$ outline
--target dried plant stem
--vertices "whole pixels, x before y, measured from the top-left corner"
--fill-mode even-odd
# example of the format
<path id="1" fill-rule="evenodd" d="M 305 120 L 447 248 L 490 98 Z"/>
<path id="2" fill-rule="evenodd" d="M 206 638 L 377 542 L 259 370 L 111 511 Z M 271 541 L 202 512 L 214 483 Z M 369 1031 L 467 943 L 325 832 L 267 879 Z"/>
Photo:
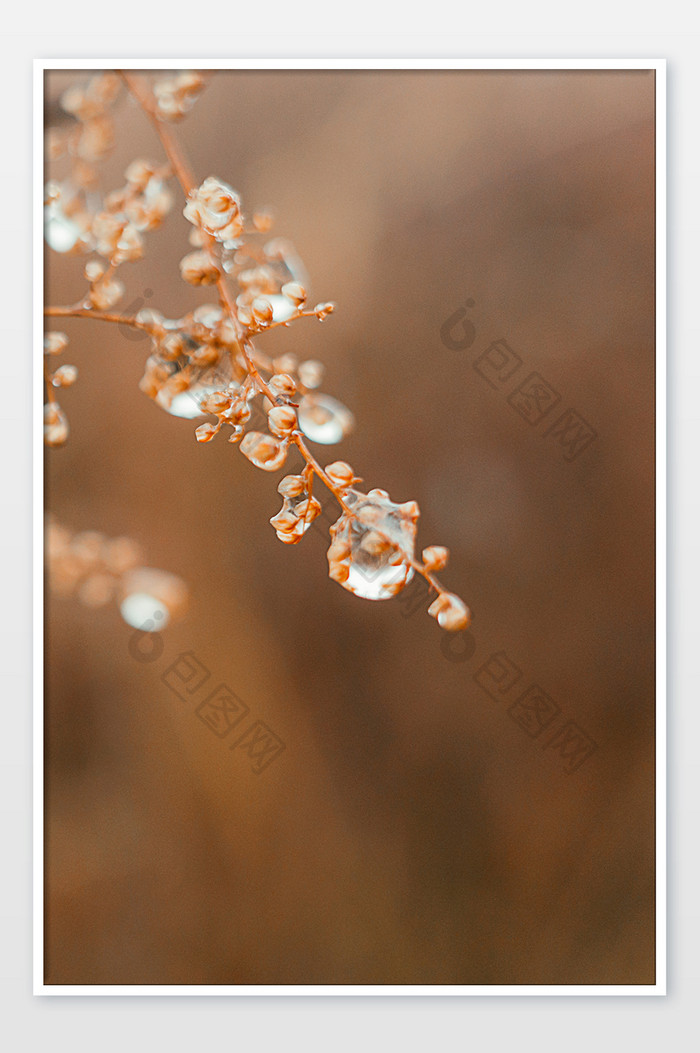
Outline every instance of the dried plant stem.
<path id="1" fill-rule="evenodd" d="M 101 312 L 80 304 L 73 306 L 49 306 L 44 309 L 44 316 L 49 317 L 76 317 L 89 318 L 101 321 L 110 322 L 141 330 L 150 334 L 152 330 L 152 325 L 140 321 L 134 316 L 129 316 L 106 312 Z"/>
<path id="2" fill-rule="evenodd" d="M 232 347 L 231 354 L 233 360 L 238 349 L 243 357 L 250 380 L 272 405 L 276 405 L 280 402 L 260 371 L 272 372 L 271 368 L 261 361 L 244 327 L 239 320 L 236 304 L 214 252 L 215 239 L 207 234 L 204 247 L 217 274 L 215 285 L 221 307 L 231 323 L 238 338 L 238 348 Z M 167 157 L 172 173 L 180 185 L 186 199 L 196 190 L 196 184 L 189 164 L 171 129 L 160 119 L 152 94 L 140 76 L 121 70 L 118 73 L 131 94 L 153 126 Z M 295 445 L 305 463 L 305 474 L 309 480 L 314 474 L 332 494 L 347 518 L 356 519 L 356 514 L 345 500 L 345 491 L 330 478 L 307 447 L 301 432 L 297 427 L 287 438 L 287 445 Z M 152 325 L 136 318 L 95 310 L 81 303 L 70 307 L 47 307 L 44 313 L 50 317 L 84 317 L 121 324 L 152 333 Z M 441 595 L 450 596 L 448 592 L 422 562 L 404 552 L 406 562 L 425 579 L 431 588 Z M 260 332 L 286 325 L 299 317 L 319 317 L 317 311 L 299 309 L 291 318 L 281 322 L 272 322 L 260 328 Z"/>

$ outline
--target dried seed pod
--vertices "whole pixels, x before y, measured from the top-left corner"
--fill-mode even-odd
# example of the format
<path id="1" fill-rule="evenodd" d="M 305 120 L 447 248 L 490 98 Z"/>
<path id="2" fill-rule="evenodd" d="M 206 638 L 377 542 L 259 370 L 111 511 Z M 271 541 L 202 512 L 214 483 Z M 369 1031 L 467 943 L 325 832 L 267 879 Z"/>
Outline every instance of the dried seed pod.
<path id="1" fill-rule="evenodd" d="M 269 300 L 263 297 L 256 297 L 252 302 L 251 306 L 254 320 L 260 325 L 266 325 L 273 321 L 274 313 L 273 307 Z"/>
<path id="2" fill-rule="evenodd" d="M 227 184 L 215 177 L 208 177 L 199 187 L 190 192 L 183 214 L 190 222 L 221 242 L 234 240 L 242 234 L 243 224 L 240 209 L 240 199 L 234 190 Z"/>
<path id="3" fill-rule="evenodd" d="M 238 425 L 246 423 L 251 418 L 251 408 L 246 399 L 238 398 L 231 404 L 230 408 L 225 411 L 224 416 L 227 421 Z"/>
<path id="4" fill-rule="evenodd" d="M 182 258 L 179 265 L 181 277 L 191 285 L 196 286 L 215 284 L 219 277 L 219 271 L 206 252 L 202 251 L 195 251 Z"/>
<path id="5" fill-rule="evenodd" d="M 291 533 L 298 525 L 300 517 L 290 510 L 284 508 L 269 520 L 277 532 L 286 533 Z"/>
<path id="6" fill-rule="evenodd" d="M 167 361 L 174 361 L 182 356 L 185 352 L 185 341 L 183 335 L 179 332 L 169 332 L 158 342 L 158 351 L 161 357 Z"/>
<path id="7" fill-rule="evenodd" d="M 287 374 L 274 374 L 268 382 L 268 386 L 273 395 L 277 397 L 291 397 L 296 390 L 296 386 L 295 382 L 291 376 Z"/>
<path id="8" fill-rule="evenodd" d="M 220 423 L 215 424 L 205 423 L 195 428 L 195 434 L 197 441 L 203 443 L 211 441 L 219 432 L 221 425 Z"/>
<path id="9" fill-rule="evenodd" d="M 284 284 L 281 289 L 282 294 L 288 298 L 295 306 L 300 307 L 306 301 L 307 297 L 306 291 L 300 283 L 292 281 Z"/>
<path id="10" fill-rule="evenodd" d="M 306 485 L 303 476 L 297 475 L 287 475 L 281 481 L 278 486 L 278 491 L 283 497 L 292 498 L 300 495 L 306 491 Z"/>
<path id="11" fill-rule="evenodd" d="M 324 471 L 334 484 L 340 487 L 349 487 L 356 479 L 354 473 L 350 465 L 342 461 L 337 461 L 325 467 Z"/>
<path id="12" fill-rule="evenodd" d="M 67 387 L 72 385 L 78 377 L 78 371 L 75 366 L 66 364 L 59 367 L 54 373 L 51 379 L 54 387 Z"/>
<path id="13" fill-rule="evenodd" d="M 138 193 L 142 193 L 145 190 L 156 171 L 156 167 L 153 163 L 140 159 L 134 159 L 128 166 L 125 172 L 125 178 L 131 189 Z"/>
<path id="14" fill-rule="evenodd" d="M 428 609 L 428 613 L 436 619 L 441 628 L 451 631 L 459 631 L 467 628 L 471 620 L 471 614 L 468 608 L 459 597 L 449 593 L 440 593 Z"/>
<path id="15" fill-rule="evenodd" d="M 222 414 L 230 408 L 235 396 L 233 392 L 221 391 L 216 391 L 205 396 L 200 402 L 200 407 L 203 413 Z"/>
<path id="16" fill-rule="evenodd" d="M 274 471 L 281 468 L 286 458 L 287 448 L 280 441 L 267 434 L 253 431 L 248 433 L 241 442 L 240 450 L 253 465 L 267 471 Z"/>
<path id="17" fill-rule="evenodd" d="M 44 407 L 44 440 L 45 444 L 51 447 L 57 447 L 63 445 L 67 440 L 69 433 L 69 427 L 67 418 L 58 404 L 55 402 Z"/>
<path id="18" fill-rule="evenodd" d="M 262 210 L 254 213 L 252 218 L 255 229 L 261 233 L 268 233 L 273 224 L 273 216 L 270 210 Z"/>
<path id="19" fill-rule="evenodd" d="M 449 557 L 449 553 L 448 549 L 442 546 L 429 546 L 422 551 L 422 559 L 426 570 L 430 572 L 434 572 L 442 570 L 446 566 Z"/>
<path id="20" fill-rule="evenodd" d="M 99 310 L 107 310 L 115 305 L 123 296 L 125 289 L 123 283 L 116 279 L 107 279 L 99 282 L 91 287 L 89 293 L 89 297 L 91 304 Z"/>
<path id="21" fill-rule="evenodd" d="M 65 333 L 61 332 L 50 332 L 45 335 L 44 340 L 44 349 L 46 354 L 57 355 L 63 352 L 68 345 L 68 339 Z"/>
<path id="22" fill-rule="evenodd" d="M 84 270 L 84 274 L 86 278 L 90 283 L 94 283 L 100 280 L 103 276 L 105 272 L 105 267 L 103 263 L 97 260 L 92 259 L 86 263 Z"/>
<path id="23" fill-rule="evenodd" d="M 319 501 L 313 496 L 298 503 L 295 507 L 295 512 L 299 518 L 303 520 L 305 523 L 309 523 L 316 519 L 321 513 L 322 507 Z"/>
<path id="24" fill-rule="evenodd" d="M 279 438 L 283 438 L 291 434 L 297 426 L 297 419 L 296 412 L 289 406 L 276 406 L 271 409 L 268 414 L 268 424 L 271 432 Z"/>
<path id="25" fill-rule="evenodd" d="M 132 262 L 139 259 L 143 256 L 144 246 L 142 235 L 133 224 L 127 223 L 123 228 L 117 240 L 116 248 L 111 261 L 117 264 L 125 262 Z"/>

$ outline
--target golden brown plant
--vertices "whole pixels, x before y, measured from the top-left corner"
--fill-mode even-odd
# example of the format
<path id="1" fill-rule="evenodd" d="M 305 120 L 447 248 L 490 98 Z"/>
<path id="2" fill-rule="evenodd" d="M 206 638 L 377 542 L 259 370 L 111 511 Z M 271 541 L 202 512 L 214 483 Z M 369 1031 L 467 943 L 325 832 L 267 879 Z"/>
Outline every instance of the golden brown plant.
<path id="1" fill-rule="evenodd" d="M 50 183 L 46 193 L 47 241 L 55 251 L 87 254 L 87 292 L 75 305 L 45 308 L 47 317 L 87 317 L 133 327 L 150 335 L 151 347 L 140 389 L 171 415 L 192 419 L 208 415 L 215 419 L 196 426 L 195 439 L 206 444 L 223 431 L 253 465 L 265 471 L 279 471 L 294 448 L 303 462 L 299 473 L 284 476 L 278 487 L 283 507 L 270 521 L 282 543 L 297 544 L 322 510 L 312 488 L 317 479 L 339 504 L 340 516 L 330 530 L 329 577 L 364 599 L 384 599 L 398 594 L 417 572 L 437 594 L 428 611 L 445 630 L 466 629 L 471 615 L 463 601 L 446 590 L 434 574 L 447 563 L 448 551 L 436 545 L 425 549 L 420 560 L 414 555 L 419 508 L 415 501 L 397 504 L 380 488 L 363 492 L 356 487 L 362 481 L 348 464 L 340 460 L 322 467 L 307 442 L 331 445 L 341 440 L 354 424 L 351 412 L 335 399 L 318 391 L 324 370 L 318 361 L 299 361 L 291 353 L 271 360 L 256 346 L 257 339 L 272 329 L 289 326 L 303 318 L 326 319 L 336 307 L 332 302 L 308 306 L 304 268 L 292 245 L 283 238 L 268 238 L 272 223 L 268 213 L 256 213 L 247 221 L 237 192 L 215 175 L 196 183 L 169 124 L 186 115 L 205 86 L 202 74 L 187 72 L 153 79 L 124 72 L 105 74 L 66 91 L 61 104 L 77 121 L 74 129 L 50 145 L 50 156 L 71 155 L 71 176 L 63 183 Z M 218 302 L 201 306 L 175 320 L 149 309 L 127 316 L 113 310 L 125 291 L 116 273 L 120 266 L 143 255 L 145 233 L 161 225 L 174 200 L 167 181 L 175 179 L 184 197 L 184 214 L 191 224 L 190 249 L 180 261 L 180 278 L 194 286 L 210 286 Z M 167 159 L 166 165 L 136 160 L 126 169 L 124 186 L 101 198 L 94 164 L 108 151 L 114 135 L 109 109 L 118 93 L 120 78 L 154 126 Z M 48 445 L 60 445 L 68 438 L 68 423 L 52 389 L 73 383 L 77 371 L 65 365 L 53 373 L 46 371 L 47 391 L 45 434 Z M 47 353 L 56 354 L 68 343 L 61 333 L 47 336 Z"/>

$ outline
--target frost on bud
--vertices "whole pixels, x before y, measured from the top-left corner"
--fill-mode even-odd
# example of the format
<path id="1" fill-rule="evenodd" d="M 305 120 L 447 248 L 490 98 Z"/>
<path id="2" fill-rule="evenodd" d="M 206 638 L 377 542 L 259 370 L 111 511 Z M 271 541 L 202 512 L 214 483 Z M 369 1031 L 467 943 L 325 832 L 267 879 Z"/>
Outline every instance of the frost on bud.
<path id="1" fill-rule="evenodd" d="M 195 251 L 185 256 L 180 262 L 180 271 L 182 279 L 195 286 L 216 284 L 219 276 L 217 267 L 211 261 L 207 253 L 202 251 Z"/>
<path id="2" fill-rule="evenodd" d="M 65 333 L 59 332 L 50 332 L 45 335 L 44 340 L 44 349 L 46 354 L 56 355 L 62 353 L 68 345 L 68 339 Z"/>
<path id="3" fill-rule="evenodd" d="M 325 303 L 319 304 L 314 308 L 314 312 L 319 321 L 323 321 L 326 317 L 334 311 L 336 306 L 334 302 L 329 302 Z"/>
<path id="4" fill-rule="evenodd" d="M 287 475 L 281 481 L 278 486 L 278 491 L 283 497 L 290 498 L 298 496 L 305 492 L 306 488 L 305 481 L 302 475 Z"/>
<path id="5" fill-rule="evenodd" d="M 423 562 L 426 570 L 430 572 L 434 572 L 442 570 L 446 565 L 449 557 L 449 553 L 448 549 L 442 546 L 429 546 L 423 550 L 422 555 Z"/>
<path id="6" fill-rule="evenodd" d="M 341 461 L 336 461 L 331 464 L 326 466 L 324 470 L 333 483 L 341 488 L 351 486 L 356 479 L 353 471 L 348 463 Z"/>
<path id="7" fill-rule="evenodd" d="M 306 300 L 307 296 L 306 291 L 300 283 L 292 281 L 283 285 L 281 289 L 282 294 L 299 308 Z"/>
<path id="8" fill-rule="evenodd" d="M 441 593 L 433 602 L 428 609 L 428 613 L 436 619 L 441 628 L 451 631 L 459 631 L 467 628 L 471 620 L 470 611 L 460 598 L 450 593 Z"/>
<path id="9" fill-rule="evenodd" d="M 51 447 L 57 447 L 63 445 L 67 440 L 69 433 L 69 427 L 67 418 L 56 402 L 50 403 L 44 407 L 44 440 L 45 444 Z"/>
<path id="10" fill-rule="evenodd" d="M 242 441 L 240 447 L 243 454 L 255 466 L 267 471 L 275 471 L 282 467 L 286 458 L 287 448 L 278 440 L 269 435 L 258 432 L 249 432 Z"/>
<path id="11" fill-rule="evenodd" d="M 296 412 L 290 406 L 276 406 L 271 409 L 268 415 L 268 423 L 271 433 L 280 438 L 288 436 L 297 427 L 297 419 Z"/>
<path id="12" fill-rule="evenodd" d="M 203 443 L 211 441 L 216 435 L 220 429 L 221 425 L 219 424 L 204 423 L 196 428 L 195 431 L 196 440 Z"/>
<path id="13" fill-rule="evenodd" d="M 290 397 L 296 390 L 296 385 L 292 377 L 287 374 L 274 374 L 268 382 L 268 387 L 274 396 L 279 397 L 283 396 Z"/>

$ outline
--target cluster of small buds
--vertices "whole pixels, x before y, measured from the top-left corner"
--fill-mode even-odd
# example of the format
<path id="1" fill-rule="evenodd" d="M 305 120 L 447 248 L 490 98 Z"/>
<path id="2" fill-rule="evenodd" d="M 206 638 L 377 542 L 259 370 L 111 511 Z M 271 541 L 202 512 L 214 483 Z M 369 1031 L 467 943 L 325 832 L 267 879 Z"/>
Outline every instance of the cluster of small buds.
<path id="1" fill-rule="evenodd" d="M 322 508 L 320 502 L 311 494 L 311 474 L 307 472 L 303 475 L 289 475 L 284 477 L 278 485 L 278 491 L 283 499 L 282 509 L 269 520 L 279 540 L 286 544 L 295 544 L 300 541 L 315 519 L 321 514 Z"/>
<path id="2" fill-rule="evenodd" d="M 103 607 L 110 602 L 118 602 L 123 619 L 134 628 L 158 632 L 172 618 L 182 617 L 187 605 L 187 589 L 183 581 L 175 575 L 142 565 L 143 555 L 139 546 L 128 537 L 108 538 L 95 531 L 73 533 L 49 517 L 46 532 L 46 554 L 50 588 L 56 595 L 65 596 L 75 595 L 83 605 L 93 608 Z"/>
<path id="3" fill-rule="evenodd" d="M 124 284 L 117 279 L 111 277 L 102 263 L 97 260 L 90 260 L 86 265 L 84 273 L 89 283 L 89 300 L 91 305 L 100 310 L 107 310 L 115 306 L 124 294 Z"/>
<path id="4" fill-rule="evenodd" d="M 91 164 L 102 160 L 112 147 L 114 139 L 114 125 L 109 111 L 120 90 L 120 80 L 116 74 L 107 72 L 93 77 L 86 83 L 73 85 L 64 92 L 60 99 L 62 109 L 78 122 L 78 126 L 66 136 L 65 145 L 73 156 Z M 56 139 L 54 139 L 54 155 L 56 152 Z"/>
<path id="5" fill-rule="evenodd" d="M 64 364 L 54 370 L 49 365 L 50 359 L 62 353 L 68 345 L 67 336 L 61 332 L 50 332 L 44 336 L 44 373 L 48 400 L 44 407 L 44 443 L 51 447 L 62 446 L 67 440 L 69 433 L 68 419 L 56 399 L 53 389 L 69 387 L 74 383 L 78 375 L 76 366 Z"/>
<path id="6" fill-rule="evenodd" d="M 159 77 L 154 81 L 153 88 L 157 114 L 160 119 L 167 121 L 177 121 L 183 118 L 191 109 L 204 88 L 205 84 L 203 76 L 199 73 L 191 71 L 183 71 L 173 76 Z"/>
<path id="7" fill-rule="evenodd" d="M 460 599 L 445 591 L 433 575 L 445 567 L 449 554 L 442 545 L 424 548 L 421 563 L 413 557 L 419 510 L 415 501 L 394 504 L 385 490 L 357 491 L 360 479 L 346 461 L 334 461 L 322 469 L 306 447 L 306 440 L 324 445 L 339 443 L 355 424 L 352 414 L 342 403 L 320 391 L 324 368 L 318 360 L 302 360 L 289 350 L 271 360 L 257 349 L 252 338 L 306 316 L 323 322 L 336 308 L 328 300 L 308 307 L 308 277 L 292 243 L 281 237 L 265 240 L 273 224 L 269 210 L 254 212 L 251 229 L 246 226 L 238 193 L 227 183 L 211 175 L 194 189 L 168 133 L 160 132 L 171 165 L 166 169 L 140 159 L 126 169 L 124 187 L 108 195 L 86 221 L 82 201 L 67 197 L 61 184 L 47 186 L 46 205 L 51 222 L 65 224 L 47 228 L 47 240 L 61 251 L 94 251 L 101 259 L 91 259 L 84 270 L 90 288 L 81 310 L 110 311 L 125 292 L 113 272 L 121 264 L 143 255 L 143 233 L 159 226 L 173 201 L 165 181 L 173 170 L 187 196 L 183 213 L 192 226 L 189 235 L 191 250 L 180 261 L 180 277 L 191 286 L 216 286 L 219 304 L 203 304 L 180 319 L 169 319 L 153 309 L 139 311 L 134 319 L 120 319 L 150 333 L 151 347 L 139 387 L 171 416 L 194 419 L 209 415 L 216 419 L 196 425 L 195 441 L 207 445 L 223 430 L 251 464 L 267 473 L 281 470 L 293 448 L 306 462 L 301 475 L 286 475 L 277 487 L 284 503 L 270 521 L 280 542 L 297 544 L 322 510 L 311 490 L 315 475 L 328 487 L 340 505 L 340 516 L 330 531 L 329 576 L 353 594 L 377 601 L 394 596 L 419 572 L 438 595 L 428 610 L 442 628 L 455 631 L 469 625 L 469 611 Z M 175 121 L 188 111 L 205 83 L 199 74 L 182 73 L 155 80 L 150 102 L 125 73 L 127 85 L 152 118 Z M 68 435 L 68 423 L 51 393 L 46 410 L 46 441 L 57 446 Z M 83 123 L 102 120 L 104 112 L 92 97 L 93 91 L 68 97 L 69 109 Z M 76 376 L 71 366 L 46 375 L 52 386 L 67 386 Z M 91 173 L 84 171 L 78 186 L 93 185 Z M 235 307 L 227 282 L 236 282 Z M 99 140 L 99 125 L 91 133 Z"/>
<path id="8" fill-rule="evenodd" d="M 96 164 L 104 159 L 111 149 L 114 141 L 114 122 L 110 110 L 120 90 L 120 79 L 115 73 L 105 73 L 93 77 L 85 83 L 73 85 L 61 95 L 61 105 L 64 111 L 74 118 L 74 124 L 65 130 L 54 130 L 47 138 L 47 157 L 54 162 L 67 155 L 70 167 L 66 177 L 59 181 L 53 180 L 46 186 L 45 203 L 46 240 L 55 251 L 62 253 L 84 253 L 92 250 L 94 241 L 91 228 L 96 209 L 98 178 Z"/>

